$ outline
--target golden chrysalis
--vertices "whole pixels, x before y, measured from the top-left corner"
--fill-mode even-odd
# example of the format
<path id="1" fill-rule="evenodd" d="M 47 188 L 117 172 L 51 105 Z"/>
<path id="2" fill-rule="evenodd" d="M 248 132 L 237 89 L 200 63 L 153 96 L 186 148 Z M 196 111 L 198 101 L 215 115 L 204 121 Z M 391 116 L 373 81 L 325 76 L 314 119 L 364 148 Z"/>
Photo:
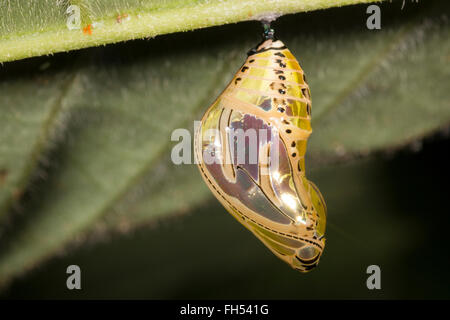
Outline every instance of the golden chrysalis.
<path id="1" fill-rule="evenodd" d="M 318 188 L 306 178 L 304 157 L 308 138 L 311 133 L 311 102 L 310 91 L 303 72 L 297 60 L 282 42 L 274 38 L 272 29 L 266 23 L 263 41 L 248 53 L 247 59 L 223 92 L 206 111 L 195 137 L 195 156 L 202 176 L 214 195 L 232 215 L 266 245 L 274 254 L 297 270 L 307 272 L 317 265 L 325 246 L 326 205 Z"/>

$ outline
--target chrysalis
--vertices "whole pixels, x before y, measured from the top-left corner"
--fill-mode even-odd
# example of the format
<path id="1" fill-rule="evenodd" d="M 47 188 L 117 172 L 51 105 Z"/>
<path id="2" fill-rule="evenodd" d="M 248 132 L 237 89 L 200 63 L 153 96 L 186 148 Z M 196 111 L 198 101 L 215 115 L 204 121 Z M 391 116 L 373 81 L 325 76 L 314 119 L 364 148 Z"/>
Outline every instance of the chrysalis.
<path id="1" fill-rule="evenodd" d="M 274 254 L 297 270 L 307 272 L 317 265 L 325 245 L 326 205 L 318 188 L 306 178 L 304 157 L 308 138 L 311 133 L 311 104 L 310 91 L 303 72 L 297 60 L 282 42 L 274 38 L 273 29 L 266 23 L 263 42 L 248 53 L 248 58 L 222 93 L 204 114 L 200 128 L 196 131 L 195 144 L 195 156 L 202 176 L 214 195 L 232 215 L 266 245 Z"/>

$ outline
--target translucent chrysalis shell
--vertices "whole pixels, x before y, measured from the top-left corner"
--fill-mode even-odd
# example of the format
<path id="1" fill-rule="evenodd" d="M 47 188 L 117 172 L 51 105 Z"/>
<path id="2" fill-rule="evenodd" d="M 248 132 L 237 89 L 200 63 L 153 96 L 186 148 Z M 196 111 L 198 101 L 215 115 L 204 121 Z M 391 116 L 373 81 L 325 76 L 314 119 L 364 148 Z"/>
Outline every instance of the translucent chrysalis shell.
<path id="1" fill-rule="evenodd" d="M 318 188 L 306 178 L 304 157 L 308 138 L 311 133 L 311 104 L 310 91 L 303 72 L 297 60 L 281 41 L 267 37 L 262 43 L 248 53 L 248 58 L 222 93 L 205 113 L 195 136 L 195 157 L 203 178 L 215 196 L 232 215 L 266 245 L 274 254 L 297 270 L 307 272 L 317 265 L 325 245 L 326 205 Z"/>

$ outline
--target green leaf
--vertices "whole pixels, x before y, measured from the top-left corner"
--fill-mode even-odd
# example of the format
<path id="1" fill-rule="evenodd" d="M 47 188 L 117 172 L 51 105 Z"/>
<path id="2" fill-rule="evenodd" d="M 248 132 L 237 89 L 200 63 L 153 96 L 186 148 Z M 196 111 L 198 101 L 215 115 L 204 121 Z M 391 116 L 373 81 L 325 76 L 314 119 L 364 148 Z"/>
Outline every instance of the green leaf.
<path id="1" fill-rule="evenodd" d="M 374 0 L 237 0 L 74 0 L 41 0 L 24 3 L 20 0 L 5 0 L 0 5 L 2 16 L 0 23 L 0 62 L 9 61 L 59 52 L 113 43 L 126 40 L 153 37 L 158 35 L 250 20 L 258 20 L 264 17 L 273 17 L 291 13 L 315 10 L 351 4 L 373 2 Z M 78 11 L 74 12 L 71 6 L 77 6 Z"/>
<path id="2" fill-rule="evenodd" d="M 192 128 L 194 119 L 198 119 L 224 87 L 244 60 L 246 51 L 258 42 L 260 30 L 258 23 L 247 23 L 199 31 L 194 33 L 169 35 L 149 41 L 141 41 L 6 64 L 2 68 L 0 91 L 0 151 L 0 219 L 3 229 L 0 241 L 0 283 L 5 284 L 75 242 L 83 243 L 85 236 L 97 236 L 106 230 L 127 230 L 201 205 L 211 197 L 194 165 L 174 166 L 170 160 L 170 151 L 175 142 L 169 141 L 174 128 Z M 441 1 L 428 1 L 401 9 L 399 2 L 383 4 L 382 30 L 372 32 L 366 28 L 366 6 L 355 6 L 281 18 L 274 24 L 277 34 L 297 57 L 308 76 L 313 98 L 313 133 L 309 145 L 309 166 L 332 161 L 339 157 L 395 148 L 418 139 L 445 126 L 450 120 L 446 79 L 449 73 L 448 55 L 450 44 L 448 23 L 443 13 L 449 4 Z M 28 191 L 23 197 L 18 197 L 26 187 Z"/>

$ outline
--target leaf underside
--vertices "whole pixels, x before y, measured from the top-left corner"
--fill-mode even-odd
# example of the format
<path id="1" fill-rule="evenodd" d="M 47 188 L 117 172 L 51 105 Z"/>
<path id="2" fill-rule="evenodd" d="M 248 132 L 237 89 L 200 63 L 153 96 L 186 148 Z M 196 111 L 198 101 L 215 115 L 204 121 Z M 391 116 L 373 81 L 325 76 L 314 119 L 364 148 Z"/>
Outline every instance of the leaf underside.
<path id="1" fill-rule="evenodd" d="M 36 56 L 118 42 L 133 39 L 150 38 L 158 35 L 238 22 L 248 20 L 269 19 L 290 13 L 302 12 L 352 4 L 374 2 L 374 0 L 217 0 L 44 0 L 35 1 L 8 0 L 0 2 L 0 10 L 2 17 L 0 21 L 0 62 L 11 61 Z M 78 9 L 75 15 L 73 5 Z"/>

